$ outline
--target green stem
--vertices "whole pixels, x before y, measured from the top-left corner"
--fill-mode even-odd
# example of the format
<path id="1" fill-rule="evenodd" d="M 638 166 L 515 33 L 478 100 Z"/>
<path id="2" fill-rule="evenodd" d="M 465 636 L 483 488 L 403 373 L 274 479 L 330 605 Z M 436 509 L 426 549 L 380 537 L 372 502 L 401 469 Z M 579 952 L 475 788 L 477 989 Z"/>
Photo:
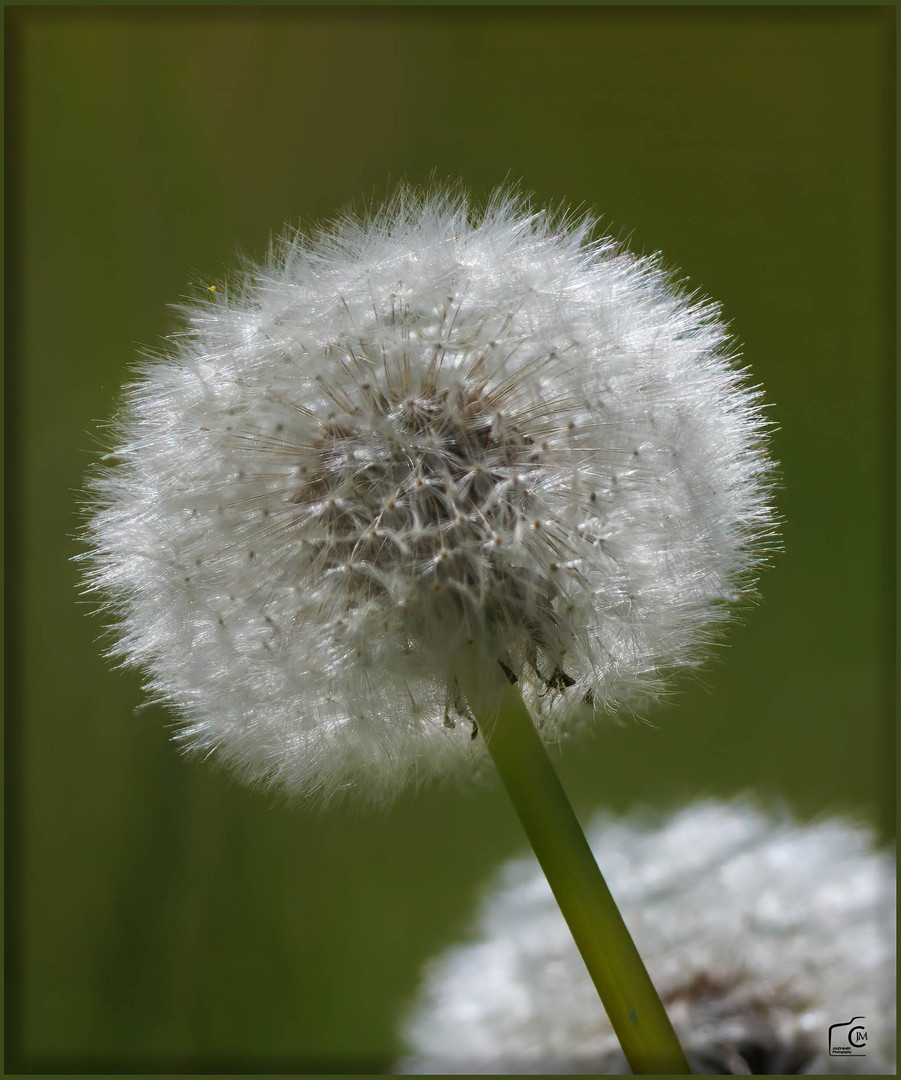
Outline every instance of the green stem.
<path id="1" fill-rule="evenodd" d="M 691 1071 L 665 1011 L 591 851 L 542 742 L 515 686 L 499 683 L 476 661 L 462 667 L 457 677 L 486 739 L 486 744 L 585 963 L 634 1074 L 688 1075 Z"/>

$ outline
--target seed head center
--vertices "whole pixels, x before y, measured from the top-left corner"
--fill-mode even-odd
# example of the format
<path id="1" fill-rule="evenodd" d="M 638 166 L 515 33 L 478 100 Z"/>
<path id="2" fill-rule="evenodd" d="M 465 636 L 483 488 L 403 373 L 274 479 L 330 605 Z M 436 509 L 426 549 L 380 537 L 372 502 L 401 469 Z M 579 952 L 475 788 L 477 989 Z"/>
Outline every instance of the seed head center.
<path id="1" fill-rule="evenodd" d="M 519 522 L 532 522 L 530 480 L 540 456 L 525 424 L 509 411 L 502 413 L 496 396 L 482 384 L 461 382 L 441 387 L 429 385 L 405 394 L 367 390 L 366 406 L 324 422 L 314 446 L 315 458 L 292 500 L 305 508 L 304 532 L 328 568 L 351 567 L 359 580 L 359 590 L 370 595 L 385 588 L 386 574 L 401 572 L 429 588 L 446 585 L 483 594 L 492 584 L 504 537 L 514 538 Z"/>

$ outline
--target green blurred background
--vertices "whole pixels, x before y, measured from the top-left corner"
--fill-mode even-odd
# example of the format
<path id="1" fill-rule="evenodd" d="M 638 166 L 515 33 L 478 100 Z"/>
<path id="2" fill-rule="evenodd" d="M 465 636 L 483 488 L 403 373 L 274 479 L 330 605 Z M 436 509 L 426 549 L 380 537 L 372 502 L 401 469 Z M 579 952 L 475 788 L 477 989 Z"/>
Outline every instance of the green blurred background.
<path id="1" fill-rule="evenodd" d="M 8 912 L 8 1068 L 43 1071 L 385 1071 L 399 1049 L 397 1026 L 427 958 L 465 932 L 486 874 L 525 843 L 497 786 L 445 786 L 408 794 L 386 813 L 292 810 L 179 753 L 169 741 L 170 716 L 142 703 L 138 677 L 111 670 L 98 654 L 100 625 L 77 595 L 77 492 L 138 346 L 154 346 L 176 323 L 169 309 L 193 284 L 220 281 L 240 252 L 259 257 L 282 223 L 328 217 L 351 201 L 377 200 L 399 180 L 460 177 L 481 197 L 509 177 L 548 202 L 563 200 L 602 212 L 608 228 L 640 252 L 658 250 L 723 303 L 777 420 L 785 551 L 762 582 L 763 598 L 696 683 L 642 725 L 607 725 L 569 749 L 559 768 L 580 814 L 746 792 L 787 805 L 803 818 L 843 810 L 891 835 L 894 826 L 892 485 L 893 417 L 892 131 L 894 12 L 889 8 L 468 8 L 299 8 L 6 9 L 7 38 L 9 551 Z"/>

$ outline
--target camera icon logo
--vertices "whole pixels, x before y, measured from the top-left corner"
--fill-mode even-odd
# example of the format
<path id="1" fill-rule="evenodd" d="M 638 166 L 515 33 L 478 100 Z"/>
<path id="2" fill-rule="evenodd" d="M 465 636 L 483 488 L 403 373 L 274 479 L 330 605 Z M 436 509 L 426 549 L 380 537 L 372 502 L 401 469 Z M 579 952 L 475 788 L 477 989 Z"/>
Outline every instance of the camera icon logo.
<path id="1" fill-rule="evenodd" d="M 828 1029 L 828 1051 L 830 1056 L 866 1056 L 866 1048 L 868 1036 L 866 1028 L 863 1023 L 865 1017 L 857 1016 L 846 1022 L 832 1025 Z"/>

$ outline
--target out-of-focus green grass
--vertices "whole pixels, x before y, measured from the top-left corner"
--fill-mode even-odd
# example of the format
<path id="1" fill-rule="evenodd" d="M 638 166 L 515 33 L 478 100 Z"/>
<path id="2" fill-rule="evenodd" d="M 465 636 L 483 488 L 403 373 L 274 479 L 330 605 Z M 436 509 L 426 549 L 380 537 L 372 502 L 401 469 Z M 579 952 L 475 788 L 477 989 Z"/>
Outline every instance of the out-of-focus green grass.
<path id="1" fill-rule="evenodd" d="M 762 582 L 763 599 L 696 684 L 650 716 L 654 726 L 609 724 L 568 750 L 560 770 L 579 810 L 673 805 L 701 794 L 779 799 L 803 816 L 846 810 L 889 834 L 893 825 L 891 199 L 890 158 L 893 11 L 883 8 L 641 8 L 7 9 L 9 212 L 8 316 L 9 542 L 8 952 L 8 1066 L 46 1072 L 167 1069 L 356 1071 L 385 1069 L 398 1048 L 396 1026 L 426 958 L 464 932 L 481 882 L 499 860 L 525 847 L 512 813 L 497 787 L 441 787 L 407 795 L 388 813 L 307 812 L 280 805 L 179 754 L 167 739 L 171 717 L 141 703 L 138 677 L 111 671 L 100 657 L 99 624 L 77 597 L 76 494 L 138 345 L 154 345 L 175 322 L 166 308 L 193 282 L 218 282 L 240 251 L 259 256 L 280 224 L 330 215 L 353 199 L 377 200 L 398 178 L 462 177 L 480 196 L 510 177 L 543 199 L 598 209 L 611 230 L 642 252 L 660 249 L 700 287 L 722 300 L 779 425 L 785 551 Z"/>

